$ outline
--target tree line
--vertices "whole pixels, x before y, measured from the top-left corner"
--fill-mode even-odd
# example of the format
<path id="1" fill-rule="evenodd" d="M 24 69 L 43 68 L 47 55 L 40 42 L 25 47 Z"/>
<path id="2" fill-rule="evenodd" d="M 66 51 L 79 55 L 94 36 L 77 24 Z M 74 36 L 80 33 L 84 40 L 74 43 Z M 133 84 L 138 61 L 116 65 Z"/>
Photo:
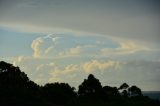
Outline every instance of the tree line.
<path id="1" fill-rule="evenodd" d="M 157 100 L 153 100 L 146 96 L 143 96 L 141 89 L 135 85 L 131 86 L 130 87 L 127 83 L 123 83 L 120 87 L 102 86 L 100 82 L 93 74 L 89 74 L 87 79 L 83 79 L 85 80 L 79 85 L 77 92 L 74 87 L 72 87 L 67 83 L 61 83 L 57 82 L 53 83 L 48 83 L 43 86 L 41 86 L 30 80 L 25 73 L 21 71 L 19 67 L 13 66 L 12 64 L 4 62 L 5 61 L 0 61 L 0 106 L 54 106 L 136 106 L 134 105 L 143 106 L 141 105 L 148 106 L 159 106 L 160 102 Z"/>

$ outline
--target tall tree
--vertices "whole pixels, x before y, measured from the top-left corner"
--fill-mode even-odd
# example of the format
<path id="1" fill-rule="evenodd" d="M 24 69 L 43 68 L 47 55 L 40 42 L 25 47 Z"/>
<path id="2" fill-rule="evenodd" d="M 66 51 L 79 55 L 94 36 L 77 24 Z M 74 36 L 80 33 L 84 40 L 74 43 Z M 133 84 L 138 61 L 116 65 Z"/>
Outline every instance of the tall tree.
<path id="1" fill-rule="evenodd" d="M 88 77 L 88 79 L 86 79 L 81 83 L 83 84 L 79 85 L 79 87 L 78 94 L 81 96 L 88 96 L 89 98 L 93 97 L 94 99 L 95 96 L 99 98 L 99 97 L 102 93 L 102 86 L 98 79 L 95 78 L 94 75 L 90 74 Z"/>

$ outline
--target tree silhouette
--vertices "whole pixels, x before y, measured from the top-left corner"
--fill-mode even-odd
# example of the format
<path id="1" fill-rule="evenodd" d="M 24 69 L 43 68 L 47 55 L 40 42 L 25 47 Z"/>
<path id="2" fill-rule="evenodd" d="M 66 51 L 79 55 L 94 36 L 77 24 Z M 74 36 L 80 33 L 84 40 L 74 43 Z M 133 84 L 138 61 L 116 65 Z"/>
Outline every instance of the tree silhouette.
<path id="1" fill-rule="evenodd" d="M 129 95 L 128 91 L 129 85 L 127 83 L 124 83 L 117 89 L 123 91 L 121 93 L 124 97 L 128 97 Z"/>
<path id="2" fill-rule="evenodd" d="M 11 64 L 7 63 L 3 61 L 1 61 L 0 64 L 0 87 L 15 88 L 13 87 L 18 88 L 33 88 L 31 87 L 36 88 L 38 85 L 37 84 L 30 80 L 29 79 L 27 76 L 23 71 L 22 73 L 19 67 L 16 67 Z"/>
<path id="3" fill-rule="evenodd" d="M 74 99 L 75 97 L 76 99 L 76 93 L 74 92 L 75 88 L 70 86 L 69 84 L 65 83 L 60 83 L 56 82 L 58 83 L 49 83 L 45 85 L 42 89 L 44 94 L 43 94 L 47 100 L 50 100 L 48 101 L 56 104 L 61 104 L 59 105 L 65 104 L 70 101 Z"/>
<path id="4" fill-rule="evenodd" d="M 160 102 L 151 99 L 142 95 L 141 89 L 134 85 L 134 86 L 129 87 L 128 84 L 124 83 L 117 89 L 117 87 L 103 86 L 105 87 L 103 87 L 98 79 L 93 76 L 95 75 L 90 74 L 86 80 L 85 78 L 81 85 L 79 85 L 78 94 L 75 90 L 75 88 L 66 83 L 58 83 L 60 82 L 44 84 L 44 86 L 40 86 L 35 83 L 29 79 L 25 73 L 21 71 L 19 67 L 16 67 L 9 63 L 3 62 L 5 61 L 0 61 L 0 106 L 13 106 L 11 105 L 18 106 L 136 106 L 134 105 L 142 106 L 140 105 L 149 106 L 159 106 Z M 117 90 L 123 90 L 120 95 L 119 91 Z M 127 95 L 130 94 L 130 96 Z"/>
<path id="5" fill-rule="evenodd" d="M 84 80 L 80 86 L 79 84 L 79 87 L 78 94 L 81 99 L 85 101 L 87 101 L 93 103 L 97 101 L 99 101 L 103 99 L 104 98 L 104 94 L 103 91 L 102 86 L 98 79 L 95 78 L 94 75 L 90 74 L 88 77 L 88 79 L 84 79 Z"/>
<path id="6" fill-rule="evenodd" d="M 32 81 L 30 81 L 26 74 L 19 69 L 19 67 L 16 67 L 11 64 L 7 63 L 3 61 L 1 61 L 0 64 L 0 98 L 3 98 L 3 102 L 1 103 L 9 105 L 8 103 L 14 104 L 17 105 L 22 105 L 24 101 L 30 100 L 30 102 L 32 102 L 36 101 L 37 97 L 36 97 L 38 93 L 37 92 L 39 88 L 39 86 L 35 83 Z M 11 102 L 8 102 L 9 101 Z"/>
<path id="7" fill-rule="evenodd" d="M 132 86 L 131 86 L 128 90 L 131 96 L 142 96 L 142 94 L 141 89 L 134 85 Z"/>
<path id="8" fill-rule="evenodd" d="M 118 96 L 119 94 L 117 87 L 104 86 L 103 89 L 104 93 L 109 97 Z"/>
<path id="9" fill-rule="evenodd" d="M 130 86 L 126 83 L 123 83 L 118 89 L 121 90 L 126 89 Z"/>
<path id="10" fill-rule="evenodd" d="M 102 90 L 102 86 L 98 79 L 95 78 L 94 75 L 90 74 L 88 77 L 88 79 L 85 79 L 79 87 L 78 94 L 81 95 L 88 95 L 97 93 L 101 91 Z"/>

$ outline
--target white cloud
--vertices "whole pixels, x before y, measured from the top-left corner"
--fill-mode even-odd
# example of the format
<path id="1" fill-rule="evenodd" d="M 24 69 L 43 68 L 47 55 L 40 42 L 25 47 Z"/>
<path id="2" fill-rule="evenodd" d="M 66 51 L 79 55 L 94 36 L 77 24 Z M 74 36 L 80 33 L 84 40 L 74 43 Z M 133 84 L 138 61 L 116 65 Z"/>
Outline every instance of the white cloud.
<path id="1" fill-rule="evenodd" d="M 51 46 L 49 47 L 45 50 L 45 54 L 47 54 L 55 47 Z"/>
<path id="2" fill-rule="evenodd" d="M 82 36 L 84 37 L 70 35 L 56 34 L 49 34 L 49 35 L 37 38 L 38 39 L 33 40 L 31 46 L 33 50 L 33 57 L 38 58 L 64 58 L 81 57 L 85 57 L 83 56 L 90 58 L 95 57 L 99 58 L 97 57 L 115 56 L 126 55 L 136 54 L 138 52 L 144 51 L 147 52 L 153 52 L 159 50 L 159 49 L 152 48 L 137 42 L 132 41 L 128 40 L 124 40 L 111 38 L 98 37 Z"/>
<path id="3" fill-rule="evenodd" d="M 13 66 L 14 64 L 16 67 L 17 63 L 21 63 L 23 61 L 24 57 L 22 56 L 18 56 L 20 57 L 15 58 L 13 62 Z"/>
<path id="4" fill-rule="evenodd" d="M 25 63 L 27 66 L 28 62 L 28 61 L 33 60 L 33 58 L 29 56 L 17 56 L 19 57 L 14 57 L 16 58 L 12 59 L 12 64 L 16 66 L 20 66 L 18 65 L 22 66 L 25 66 Z M 20 67 L 23 68 L 27 68 L 25 67 Z"/>
<path id="5" fill-rule="evenodd" d="M 79 36 L 75 36 L 70 34 L 64 35 L 66 34 L 52 34 L 40 37 L 32 41 L 31 47 L 33 50 L 33 55 L 29 56 L 21 56 L 15 57 L 13 63 L 18 66 L 33 80 L 40 84 L 44 84 L 48 82 L 53 82 L 58 81 L 63 82 L 67 82 L 75 86 L 81 83 L 85 77 L 86 78 L 89 73 L 92 73 L 97 76 L 103 84 L 113 83 L 120 84 L 125 81 L 132 82 L 136 81 L 142 84 L 147 81 L 159 81 L 158 75 L 160 67 L 159 62 L 160 57 L 159 56 L 159 52 L 152 51 L 152 48 L 148 47 L 145 45 L 132 41 L 127 41 L 129 40 L 124 41 L 112 39 L 101 37 Z M 109 57 L 105 57 L 106 54 Z"/>
<path id="6" fill-rule="evenodd" d="M 82 82 L 84 78 L 86 78 L 89 73 L 91 73 L 95 75 L 101 81 L 103 85 L 110 84 L 115 86 L 119 86 L 121 83 L 126 82 L 129 84 L 135 84 L 142 88 L 144 90 L 156 90 L 160 87 L 159 82 L 159 78 L 160 72 L 159 74 L 160 66 L 160 59 L 159 61 L 155 60 L 156 61 L 146 60 L 118 60 L 119 59 L 113 60 L 104 59 L 94 60 L 86 60 L 82 62 L 76 63 L 69 63 L 66 60 L 62 59 L 63 62 L 67 62 L 65 65 L 61 62 L 59 62 L 54 59 L 49 60 L 44 58 L 42 59 L 29 57 L 21 56 L 20 56 L 15 59 L 14 59 L 13 63 L 17 66 L 19 66 L 21 70 L 25 72 L 31 80 L 35 81 L 39 84 L 44 84 L 48 82 L 57 82 L 55 81 L 63 82 L 67 82 L 76 87 Z M 152 86 L 152 85 L 156 85 L 157 86 Z"/>
<path id="7" fill-rule="evenodd" d="M 49 59 L 63 59 L 67 58 L 71 60 L 68 61 L 77 61 L 74 59 L 79 58 L 84 58 L 79 61 L 79 62 L 84 60 L 91 59 L 105 58 L 109 58 L 109 60 L 118 58 L 118 59 L 122 58 L 120 59 L 125 58 L 122 56 L 129 56 L 133 59 L 138 56 L 142 57 L 141 54 L 137 54 L 143 51 L 145 58 L 148 54 L 148 58 L 152 56 L 153 52 L 155 58 L 158 53 L 157 50 L 155 50 L 151 48 L 136 42 L 132 41 L 127 41 L 101 37 L 96 38 L 98 37 L 82 36 L 77 36 L 61 34 L 49 34 L 49 35 L 36 38 L 33 42 L 32 41 L 31 47 L 33 51 L 33 56 L 34 58 Z"/>
<path id="8" fill-rule="evenodd" d="M 53 39 L 50 35 L 50 39 L 51 37 L 53 41 L 56 45 L 58 42 L 58 40 L 62 37 L 53 37 Z"/>
<path id="9" fill-rule="evenodd" d="M 111 61 L 113 60 L 102 62 L 97 60 L 94 60 L 87 62 L 83 64 L 82 65 L 83 68 L 86 73 L 92 73 L 94 71 L 104 71 L 110 69 L 108 68 L 119 69 L 120 68 L 120 64 L 122 64 L 118 61 Z"/>
<path id="10" fill-rule="evenodd" d="M 75 55 L 80 54 L 81 54 L 82 50 L 80 46 L 78 46 L 74 48 L 70 48 L 69 50 L 69 54 Z"/>
<path id="11" fill-rule="evenodd" d="M 40 47 L 44 42 L 42 38 L 40 37 L 34 40 L 33 41 L 31 45 L 31 47 L 33 50 L 33 57 L 37 58 L 41 57 L 42 52 Z"/>
<path id="12" fill-rule="evenodd" d="M 95 52 L 97 51 L 98 47 L 97 45 L 96 47 L 94 43 L 93 45 L 94 40 L 94 38 L 92 42 L 89 42 L 85 41 L 86 39 L 82 37 L 70 35 L 66 36 L 62 34 L 49 34 L 49 35 L 37 38 L 32 42 L 31 47 L 33 51 L 33 57 L 36 58 L 48 58 L 53 57 L 53 56 L 58 58 L 59 57 L 70 57 L 75 56 L 86 55 L 90 54 L 91 55 Z M 83 40 L 84 43 L 81 43 L 82 39 Z M 92 53 L 92 54 L 89 53 L 93 52 Z M 99 45 L 101 45 L 100 43 Z M 91 39 L 92 41 L 92 38 Z"/>
<path id="13" fill-rule="evenodd" d="M 60 67 L 55 67 L 52 71 L 51 69 L 50 73 L 52 77 L 48 80 L 53 82 L 53 79 L 57 78 L 56 79 L 61 78 L 61 76 L 66 75 L 72 74 L 73 73 L 77 73 L 75 72 L 79 70 L 77 65 L 69 64 L 71 65 L 68 65 L 65 67 L 64 68 Z"/>
<path id="14" fill-rule="evenodd" d="M 59 52 L 58 56 L 63 57 L 70 57 L 79 56 L 84 54 L 84 48 L 80 46 L 76 46 L 78 47 L 68 48 L 67 50 L 60 52 Z"/>
<path id="15" fill-rule="evenodd" d="M 36 39 L 32 41 L 31 47 L 33 51 L 33 57 L 36 58 L 47 58 L 51 56 L 50 53 L 54 52 L 55 45 L 56 46 L 60 44 L 58 43 L 62 43 L 58 40 L 62 37 L 57 37 L 57 35 L 55 34 L 50 34 L 45 36 L 44 36 L 36 38 Z"/>
<path id="16" fill-rule="evenodd" d="M 35 76 L 37 77 L 33 78 L 38 82 L 39 82 L 40 84 L 40 80 L 37 79 L 41 79 L 42 82 L 41 83 L 52 82 L 61 81 L 59 82 L 70 81 L 72 82 L 76 77 L 81 76 L 84 74 L 95 73 L 95 72 L 99 73 L 103 73 L 108 70 L 119 70 L 124 63 L 119 61 L 107 60 L 109 61 L 94 60 L 90 60 L 92 61 L 86 61 L 82 63 L 76 64 L 70 64 L 62 65 L 55 63 L 51 62 L 47 64 L 37 64 Z M 83 80 L 82 78 L 81 80 Z M 80 78 L 79 79 L 80 81 Z"/>
<path id="17" fill-rule="evenodd" d="M 143 45 L 137 44 L 136 42 L 130 41 L 122 41 L 124 42 L 119 42 L 119 47 L 115 48 L 105 48 L 101 49 L 101 53 L 104 55 L 123 55 L 130 54 L 134 53 L 138 51 L 148 51 L 151 49 L 147 47 L 146 47 Z"/>

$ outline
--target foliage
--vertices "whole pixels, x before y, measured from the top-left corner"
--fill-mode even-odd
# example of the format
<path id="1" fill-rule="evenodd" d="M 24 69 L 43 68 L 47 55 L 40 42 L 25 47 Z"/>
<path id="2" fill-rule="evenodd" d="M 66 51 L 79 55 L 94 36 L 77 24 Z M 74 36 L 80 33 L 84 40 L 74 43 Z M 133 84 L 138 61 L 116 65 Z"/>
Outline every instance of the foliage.
<path id="1" fill-rule="evenodd" d="M 124 89 L 126 89 L 130 86 L 126 83 L 123 83 L 119 88 L 119 90 Z"/>
<path id="2" fill-rule="evenodd" d="M 131 87 L 127 90 L 129 91 L 131 96 L 135 96 L 134 95 L 138 96 L 142 96 L 142 94 L 141 89 L 134 85 L 134 86 Z"/>
<path id="3" fill-rule="evenodd" d="M 50 83 L 46 84 L 43 88 L 42 86 L 42 90 L 44 97 L 47 98 L 45 99 L 50 101 L 48 102 L 52 102 L 58 104 L 65 104 L 69 101 L 75 98 L 76 97 L 76 93 L 74 91 L 75 88 L 71 87 L 69 84 L 65 83 L 60 83 L 56 82 L 58 83 Z"/>
<path id="4" fill-rule="evenodd" d="M 94 75 L 90 74 L 88 77 L 88 79 L 85 79 L 79 87 L 78 94 L 81 95 L 86 95 L 95 94 L 101 91 L 102 90 L 102 86 L 98 79 L 95 78 Z"/>

